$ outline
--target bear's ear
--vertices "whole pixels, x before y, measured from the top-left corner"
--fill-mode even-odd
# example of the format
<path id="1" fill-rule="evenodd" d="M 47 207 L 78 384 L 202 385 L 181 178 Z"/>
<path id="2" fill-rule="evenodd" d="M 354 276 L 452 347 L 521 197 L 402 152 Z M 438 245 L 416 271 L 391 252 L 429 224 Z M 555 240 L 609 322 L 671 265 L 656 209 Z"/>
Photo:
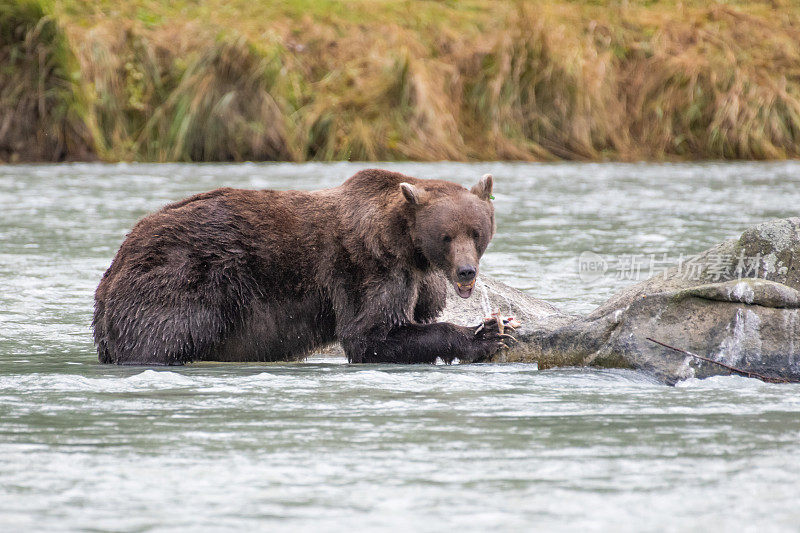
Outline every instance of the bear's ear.
<path id="1" fill-rule="evenodd" d="M 476 195 L 483 200 L 493 199 L 492 193 L 493 185 L 493 178 L 491 174 L 485 174 L 481 179 L 476 185 L 472 187 L 471 192 Z"/>
<path id="2" fill-rule="evenodd" d="M 426 191 L 411 184 L 404 182 L 400 184 L 400 188 L 403 195 L 408 203 L 414 205 L 422 205 L 427 202 L 428 194 Z"/>

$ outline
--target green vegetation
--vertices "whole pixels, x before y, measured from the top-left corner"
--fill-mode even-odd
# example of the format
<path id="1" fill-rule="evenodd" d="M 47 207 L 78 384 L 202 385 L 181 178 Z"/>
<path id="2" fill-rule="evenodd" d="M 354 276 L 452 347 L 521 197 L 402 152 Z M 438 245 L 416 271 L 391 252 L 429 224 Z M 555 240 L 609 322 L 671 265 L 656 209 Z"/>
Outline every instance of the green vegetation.
<path id="1" fill-rule="evenodd" d="M 79 77 L 78 68 L 64 34 L 54 20 L 46 15 L 42 5 L 38 2 L 25 0 L 0 0 L 0 161 L 9 159 L 38 160 L 58 160 L 68 157 L 91 158 L 90 136 L 82 119 L 86 109 L 80 98 L 81 92 L 76 81 Z"/>
<path id="2" fill-rule="evenodd" d="M 800 156 L 800 4 L 777 2 L 572 1 L 324 0 L 279 1 L 257 0 L 129 0 L 0 0 L 0 160 L 48 160 L 81 159 L 168 161 L 287 160 L 503 159 L 652 160 L 689 159 L 775 159 Z"/>

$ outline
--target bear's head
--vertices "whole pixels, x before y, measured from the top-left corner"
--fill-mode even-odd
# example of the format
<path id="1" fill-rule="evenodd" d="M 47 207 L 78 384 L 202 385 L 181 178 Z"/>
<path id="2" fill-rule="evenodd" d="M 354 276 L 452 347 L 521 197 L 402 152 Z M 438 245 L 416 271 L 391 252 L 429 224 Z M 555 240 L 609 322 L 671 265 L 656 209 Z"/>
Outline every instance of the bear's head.
<path id="1" fill-rule="evenodd" d="M 413 221 L 409 228 L 414 245 L 434 267 L 442 271 L 452 282 L 459 296 L 466 299 L 472 295 L 478 273 L 479 261 L 495 232 L 494 209 L 491 201 L 493 182 L 492 176 L 487 174 L 470 190 L 448 182 L 419 180 L 414 184 L 404 182 L 400 184 L 401 191 L 413 214 Z"/>

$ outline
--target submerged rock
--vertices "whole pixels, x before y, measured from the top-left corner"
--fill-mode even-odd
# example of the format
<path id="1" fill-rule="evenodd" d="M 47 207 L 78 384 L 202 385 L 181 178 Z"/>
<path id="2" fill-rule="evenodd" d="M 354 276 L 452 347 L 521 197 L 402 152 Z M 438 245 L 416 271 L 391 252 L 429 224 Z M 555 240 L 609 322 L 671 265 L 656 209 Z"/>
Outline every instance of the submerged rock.
<path id="1" fill-rule="evenodd" d="M 442 319 L 462 324 L 476 324 L 489 309 L 516 316 L 523 325 L 517 332 L 518 343 L 495 361 L 537 362 L 540 368 L 587 365 L 645 370 L 668 384 L 691 377 L 704 377 L 730 373 L 724 367 L 687 356 L 648 341 L 647 337 L 747 371 L 775 377 L 800 378 L 800 279 L 800 217 L 762 223 L 749 229 L 740 238 L 721 243 L 659 275 L 625 289 L 586 316 L 567 315 L 551 305 L 498 282 L 483 277 L 476 296 L 466 302 L 451 294 Z"/>

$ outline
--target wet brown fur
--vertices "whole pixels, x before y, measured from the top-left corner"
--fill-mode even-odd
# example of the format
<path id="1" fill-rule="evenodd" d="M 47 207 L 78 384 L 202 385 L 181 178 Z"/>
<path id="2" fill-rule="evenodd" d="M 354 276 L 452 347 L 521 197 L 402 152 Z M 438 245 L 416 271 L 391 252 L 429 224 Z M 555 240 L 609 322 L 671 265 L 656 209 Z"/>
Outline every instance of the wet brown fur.
<path id="1" fill-rule="evenodd" d="M 382 170 L 364 170 L 335 188 L 310 192 L 220 189 L 200 194 L 169 205 L 141 220 L 128 235 L 99 285 L 95 294 L 94 337 L 102 363 L 172 365 L 201 360 L 230 361 L 273 361 L 302 359 L 315 349 L 339 340 L 351 362 L 433 363 L 438 356 L 449 362 L 456 358 L 469 361 L 485 357 L 502 347 L 500 338 L 488 331 L 430 322 L 444 309 L 447 278 L 455 282 L 455 271 L 461 263 L 478 261 L 495 230 L 490 183 L 482 182 L 470 191 L 447 181 L 418 179 Z M 411 185 L 403 192 L 400 183 Z M 408 189 L 417 195 L 409 200 Z"/>

